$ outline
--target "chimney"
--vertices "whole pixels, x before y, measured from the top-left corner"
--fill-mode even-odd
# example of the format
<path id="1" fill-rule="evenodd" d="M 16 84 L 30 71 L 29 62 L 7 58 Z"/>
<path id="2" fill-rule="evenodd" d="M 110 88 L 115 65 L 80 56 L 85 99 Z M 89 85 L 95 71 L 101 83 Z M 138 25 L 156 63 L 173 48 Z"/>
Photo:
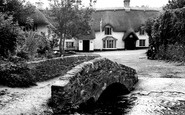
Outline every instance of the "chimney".
<path id="1" fill-rule="evenodd" d="M 124 6 L 125 8 L 129 8 L 130 6 L 130 0 L 124 0 Z"/>

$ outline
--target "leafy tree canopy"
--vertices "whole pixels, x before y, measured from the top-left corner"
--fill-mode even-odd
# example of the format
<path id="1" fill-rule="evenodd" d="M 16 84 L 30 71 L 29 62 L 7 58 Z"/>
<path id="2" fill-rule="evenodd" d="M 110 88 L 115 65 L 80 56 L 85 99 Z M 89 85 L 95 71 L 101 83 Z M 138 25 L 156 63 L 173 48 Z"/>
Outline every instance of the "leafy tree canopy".
<path id="1" fill-rule="evenodd" d="M 84 35 L 91 34 L 91 13 L 94 11 L 90 8 L 92 7 L 92 3 L 96 3 L 94 2 L 96 1 L 90 0 L 90 6 L 86 8 L 84 8 L 80 7 L 81 2 L 80 0 L 74 1 L 76 0 L 49 0 L 53 3 L 51 5 L 52 9 L 50 15 L 51 18 L 52 16 L 52 19 L 54 27 L 54 31 L 60 38 L 60 43 L 59 48 L 60 46 L 60 53 L 62 54 L 63 50 L 64 52 L 64 47 L 65 39 L 79 36 L 80 35 Z"/>
<path id="2" fill-rule="evenodd" d="M 185 0 L 169 0 L 168 4 L 164 7 L 164 10 L 169 9 L 183 8 L 185 5 Z"/>
<path id="3" fill-rule="evenodd" d="M 14 22 L 18 21 L 21 17 L 22 16 L 26 14 L 32 13 L 34 10 L 33 10 L 34 8 L 31 4 L 27 3 L 26 2 L 26 6 L 25 4 L 24 6 L 25 0 L 1 0 L 0 3 L 0 12 L 5 13 L 9 15 L 12 15 L 13 16 L 13 20 Z"/>
<path id="4" fill-rule="evenodd" d="M 10 54 L 14 53 L 14 52 L 16 48 L 17 40 L 18 35 L 19 37 L 19 30 L 20 32 L 18 25 L 19 24 L 14 24 L 12 20 L 13 20 L 13 17 L 11 16 L 9 16 L 5 14 L 0 13 L 0 56 L 6 57 L 6 58 L 10 56 Z"/>

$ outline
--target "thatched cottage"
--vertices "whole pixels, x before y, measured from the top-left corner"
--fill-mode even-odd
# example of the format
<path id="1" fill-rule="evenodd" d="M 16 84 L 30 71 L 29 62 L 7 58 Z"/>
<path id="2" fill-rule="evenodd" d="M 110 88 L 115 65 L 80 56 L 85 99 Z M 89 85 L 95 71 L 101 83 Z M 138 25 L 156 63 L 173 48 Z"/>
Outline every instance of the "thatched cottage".
<path id="1" fill-rule="evenodd" d="M 19 25 L 20 25 L 24 28 L 21 28 L 25 31 L 33 30 L 34 31 L 38 33 L 45 32 L 43 33 L 47 33 L 48 31 L 48 30 L 47 26 L 50 25 L 50 24 L 48 20 L 43 13 L 39 10 L 35 8 L 33 8 L 29 10 L 32 10 L 30 14 L 26 14 L 26 15 L 24 14 L 21 18 L 20 20 L 19 18 Z M 31 26 L 26 26 L 27 24 L 27 19 L 29 18 L 33 21 L 33 25 Z"/>
<path id="2" fill-rule="evenodd" d="M 94 13 L 92 15 L 93 20 L 92 27 L 93 32 L 90 35 L 86 36 L 81 36 L 76 39 L 67 39 L 65 45 L 65 49 L 68 50 L 86 51 L 105 50 L 113 50 L 126 49 L 130 50 L 138 48 L 144 48 L 149 46 L 149 40 L 147 35 L 145 31 L 145 23 L 149 18 L 158 16 L 159 14 L 159 10 L 155 10 L 147 8 L 148 9 L 140 8 L 131 8 L 130 5 L 130 0 L 124 0 L 124 6 L 121 8 L 98 9 L 96 9 Z M 48 21 L 44 15 L 40 11 L 36 9 L 34 14 L 30 16 L 30 17 L 34 19 L 34 28 L 39 32 L 46 32 L 47 34 L 47 29 Z M 59 48 L 55 48 L 55 50 L 59 50 Z"/>
<path id="3" fill-rule="evenodd" d="M 93 17 L 93 21 L 92 28 L 94 31 L 94 35 L 93 35 L 86 37 L 79 38 L 77 42 L 79 52 L 80 51 L 84 51 L 105 50 L 109 50 L 128 49 L 133 49 L 147 47 L 149 46 L 149 42 L 148 37 L 145 31 L 145 23 L 149 18 L 153 17 L 158 16 L 159 12 L 158 10 L 146 9 L 136 8 L 132 8 L 129 6 L 130 2 L 130 0 L 124 0 L 124 6 L 123 8 L 119 8 L 101 9 L 95 11 L 92 16 Z"/>

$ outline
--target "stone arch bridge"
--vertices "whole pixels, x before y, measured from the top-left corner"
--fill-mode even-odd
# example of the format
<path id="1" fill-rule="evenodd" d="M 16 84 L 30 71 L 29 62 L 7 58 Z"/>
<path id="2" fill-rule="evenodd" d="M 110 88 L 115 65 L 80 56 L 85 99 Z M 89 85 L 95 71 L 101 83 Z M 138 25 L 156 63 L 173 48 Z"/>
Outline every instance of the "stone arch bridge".
<path id="1" fill-rule="evenodd" d="M 68 71 L 66 75 L 60 77 L 60 78 L 51 88 L 51 94 L 52 108 L 54 113 L 56 114 L 61 112 L 66 106 L 70 104 L 70 106 L 75 107 L 79 106 L 82 103 L 86 102 L 91 99 L 95 100 L 96 101 L 100 98 L 104 98 L 104 96 L 102 96 L 107 94 L 101 92 L 106 92 L 108 87 L 111 89 L 110 86 L 115 86 L 121 88 L 120 90 L 123 90 L 122 94 L 128 94 L 134 87 L 138 80 L 138 78 L 135 70 L 131 68 L 117 63 L 105 58 L 100 57 L 93 60 L 86 62 L 83 63 L 73 68 L 72 70 Z M 112 93 L 116 93 L 113 90 Z"/>

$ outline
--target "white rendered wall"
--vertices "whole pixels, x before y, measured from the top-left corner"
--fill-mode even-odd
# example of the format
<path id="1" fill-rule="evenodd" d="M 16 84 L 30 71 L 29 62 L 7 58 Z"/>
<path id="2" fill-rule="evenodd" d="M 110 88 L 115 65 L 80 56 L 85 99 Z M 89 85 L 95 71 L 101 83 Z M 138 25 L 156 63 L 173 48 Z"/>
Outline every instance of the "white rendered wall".
<path id="1" fill-rule="evenodd" d="M 139 40 L 138 40 L 136 42 L 136 47 L 149 47 L 149 38 L 147 34 L 146 35 L 146 31 L 144 35 L 139 35 L 139 32 L 135 34 L 138 36 Z M 143 40 L 145 40 L 145 46 L 139 46 L 139 41 L 140 40 L 142 39 Z"/>
<path id="2" fill-rule="evenodd" d="M 116 44 L 116 49 L 124 49 L 125 45 L 124 46 L 124 41 L 122 40 L 124 33 L 122 32 L 112 32 L 112 35 L 105 35 L 105 34 L 104 30 L 103 32 L 96 32 L 95 35 L 94 45 L 94 49 L 98 49 L 102 50 L 103 48 L 103 40 L 101 40 L 107 36 L 111 36 L 117 39 Z"/>
<path id="3" fill-rule="evenodd" d="M 42 32 L 46 33 L 47 36 L 48 32 L 48 29 L 46 25 L 44 26 L 45 25 L 41 26 L 38 26 L 36 31 L 38 34 L 42 34 L 40 33 Z"/>

